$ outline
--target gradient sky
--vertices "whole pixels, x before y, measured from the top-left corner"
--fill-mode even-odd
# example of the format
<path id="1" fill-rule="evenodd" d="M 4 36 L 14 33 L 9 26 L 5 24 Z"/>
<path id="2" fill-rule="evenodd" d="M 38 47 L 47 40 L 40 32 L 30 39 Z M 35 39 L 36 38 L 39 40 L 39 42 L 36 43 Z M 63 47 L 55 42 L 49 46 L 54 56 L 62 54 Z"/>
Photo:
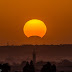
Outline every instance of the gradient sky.
<path id="1" fill-rule="evenodd" d="M 6 45 L 6 44 L 8 41 L 10 45 L 14 44 L 18 45 L 23 44 L 72 44 L 72 0 L 0 0 L 0 45 Z M 37 37 L 34 37 L 28 38 L 24 35 L 23 31 L 23 27 L 26 21 L 27 23 L 27 21 L 31 19 L 39 19 L 45 22 L 45 23 L 47 27 L 47 32 L 45 36 L 41 39 Z M 34 43 L 35 42 L 37 43 Z"/>

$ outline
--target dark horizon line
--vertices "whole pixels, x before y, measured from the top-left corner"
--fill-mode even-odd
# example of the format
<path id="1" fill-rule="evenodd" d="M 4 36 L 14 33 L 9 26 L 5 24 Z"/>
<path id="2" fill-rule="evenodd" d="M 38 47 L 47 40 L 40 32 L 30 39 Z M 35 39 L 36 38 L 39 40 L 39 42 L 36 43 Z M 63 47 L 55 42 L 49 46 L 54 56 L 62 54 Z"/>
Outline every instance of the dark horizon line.
<path id="1" fill-rule="evenodd" d="M 67 45 L 72 46 L 72 44 L 49 44 L 51 45 L 45 44 L 34 44 L 36 45 L 30 44 L 24 44 L 22 45 L 2 45 L 3 46 L 66 46 Z M 1 45 L 0 46 L 1 48 Z"/>

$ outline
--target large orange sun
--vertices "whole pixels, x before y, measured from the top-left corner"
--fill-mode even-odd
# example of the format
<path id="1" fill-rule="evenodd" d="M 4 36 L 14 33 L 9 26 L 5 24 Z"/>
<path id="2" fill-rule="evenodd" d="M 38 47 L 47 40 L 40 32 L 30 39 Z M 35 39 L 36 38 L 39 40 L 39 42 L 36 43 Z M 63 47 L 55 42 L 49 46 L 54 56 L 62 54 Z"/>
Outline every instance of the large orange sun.
<path id="1" fill-rule="evenodd" d="M 23 30 L 25 35 L 28 37 L 34 36 L 38 36 L 42 38 L 46 33 L 47 29 L 45 23 L 42 21 L 37 19 L 34 19 L 27 21 L 24 26 Z"/>

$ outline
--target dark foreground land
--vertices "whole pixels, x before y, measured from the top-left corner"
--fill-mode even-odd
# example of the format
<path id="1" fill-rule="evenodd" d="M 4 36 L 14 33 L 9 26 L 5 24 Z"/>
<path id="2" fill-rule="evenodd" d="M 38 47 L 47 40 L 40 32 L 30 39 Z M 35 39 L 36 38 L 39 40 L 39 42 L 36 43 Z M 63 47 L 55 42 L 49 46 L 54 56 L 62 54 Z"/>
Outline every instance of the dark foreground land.
<path id="1" fill-rule="evenodd" d="M 4 61 L 4 63 L 8 62 L 6 63 L 12 62 L 12 64 L 10 66 L 11 69 L 10 72 L 16 72 L 14 71 L 23 72 L 23 67 L 25 67 L 27 59 L 25 58 L 29 57 L 29 61 L 32 60 L 32 52 L 35 47 L 36 51 L 36 57 L 37 61 L 35 67 L 35 71 L 37 72 L 41 72 L 41 70 L 44 64 L 45 65 L 49 60 L 53 60 L 54 61 L 49 62 L 53 65 L 53 63 L 56 67 L 56 71 L 54 69 L 54 72 L 62 72 L 62 71 L 67 72 L 72 72 L 72 45 L 24 45 L 20 46 L 0 46 L 0 60 L 1 62 L 0 63 L 3 64 Z M 10 57 L 12 57 L 18 58 L 18 60 L 13 60 L 15 59 Z M 55 60 L 61 60 L 61 61 L 62 62 L 56 62 Z M 22 57 L 23 59 L 22 61 L 19 57 Z M 16 62 L 22 62 L 20 63 L 14 63 Z M 7 59 L 5 60 L 4 60 L 6 57 Z M 51 71 L 47 71 L 45 72 L 49 72 Z M 64 60 L 63 60 L 60 59 L 66 59 Z M 2 71 L 5 72 L 7 71 Z M 7 57 L 8 57 L 9 57 L 8 59 Z M 3 62 L 1 61 L 3 60 Z"/>
<path id="2" fill-rule="evenodd" d="M 59 63 L 53 62 L 41 62 L 43 61 L 38 62 L 34 65 L 33 61 L 28 62 L 24 61 L 20 64 L 16 64 L 10 65 L 7 63 L 2 63 L 0 64 L 0 68 L 1 72 L 72 72 L 72 62 L 71 62 L 67 60 L 63 60 L 63 61 Z"/>

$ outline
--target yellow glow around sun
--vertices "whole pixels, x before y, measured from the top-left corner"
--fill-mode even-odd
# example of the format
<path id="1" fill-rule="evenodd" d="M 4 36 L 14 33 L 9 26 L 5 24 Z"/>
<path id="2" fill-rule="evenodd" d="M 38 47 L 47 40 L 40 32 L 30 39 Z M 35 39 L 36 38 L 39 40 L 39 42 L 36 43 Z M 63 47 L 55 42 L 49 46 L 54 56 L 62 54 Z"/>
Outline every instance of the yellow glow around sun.
<path id="1" fill-rule="evenodd" d="M 25 35 L 28 37 L 34 36 L 38 36 L 42 38 L 46 33 L 47 28 L 46 27 L 46 26 L 43 21 L 37 19 L 33 19 L 28 21 L 27 21 L 24 26 L 23 30 Z"/>

